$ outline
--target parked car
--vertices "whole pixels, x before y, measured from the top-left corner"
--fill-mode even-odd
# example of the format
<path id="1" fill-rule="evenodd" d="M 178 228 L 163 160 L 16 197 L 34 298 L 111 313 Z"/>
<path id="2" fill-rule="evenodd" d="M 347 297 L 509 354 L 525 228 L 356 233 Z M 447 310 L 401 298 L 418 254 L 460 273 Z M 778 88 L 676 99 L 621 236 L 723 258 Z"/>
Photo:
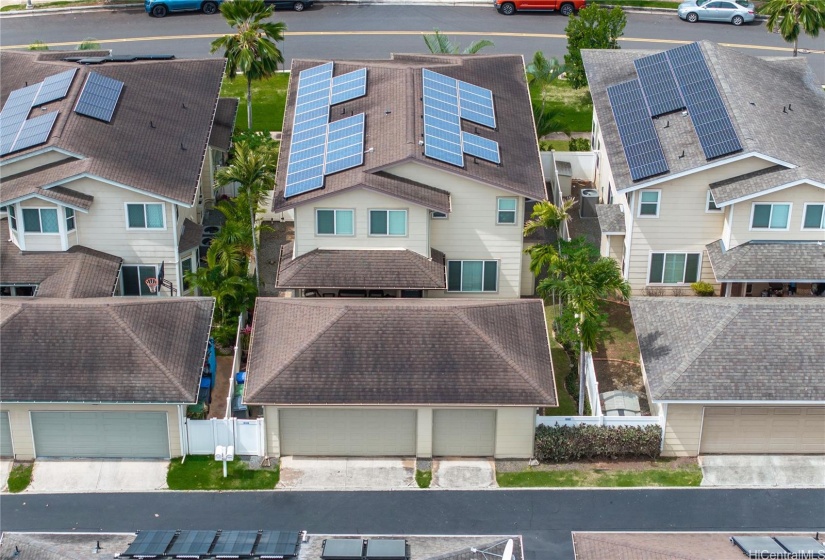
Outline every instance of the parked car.
<path id="1" fill-rule="evenodd" d="M 311 8 L 315 0 L 302 0 L 298 1 L 292 0 L 264 0 L 267 5 L 274 5 L 275 9 L 282 8 L 288 8 L 298 12 L 300 12 L 307 8 Z"/>
<path id="2" fill-rule="evenodd" d="M 195 11 L 201 11 L 205 14 L 210 15 L 217 13 L 222 0 L 144 0 L 145 11 L 152 16 L 160 18 L 164 17 L 170 12 Z"/>
<path id="3" fill-rule="evenodd" d="M 677 12 L 680 18 L 689 22 L 694 23 L 698 21 L 712 21 L 729 22 L 736 26 L 754 21 L 755 17 L 755 6 L 749 3 L 745 6 L 735 2 L 726 0 L 714 0 L 712 1 L 706 1 L 700 5 L 695 1 L 685 2 L 679 5 Z"/>
<path id="4" fill-rule="evenodd" d="M 698 6 L 700 6 L 711 0 L 689 0 L 680 3 L 687 4 L 694 3 Z M 736 0 L 736 4 L 744 7 L 748 7 L 750 3 L 748 0 Z"/>
<path id="5" fill-rule="evenodd" d="M 569 16 L 586 6 L 586 0 L 495 0 L 494 4 L 499 13 L 506 15 L 511 15 L 518 11 L 559 11 L 562 15 Z"/>

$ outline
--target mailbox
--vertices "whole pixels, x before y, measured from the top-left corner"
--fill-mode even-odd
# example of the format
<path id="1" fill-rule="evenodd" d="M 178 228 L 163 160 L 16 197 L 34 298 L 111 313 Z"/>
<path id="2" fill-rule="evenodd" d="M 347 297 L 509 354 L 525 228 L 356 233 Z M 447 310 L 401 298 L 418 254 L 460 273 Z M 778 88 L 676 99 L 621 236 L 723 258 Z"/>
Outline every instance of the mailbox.
<path id="1" fill-rule="evenodd" d="M 226 447 L 221 445 L 215 447 L 215 460 L 218 461 L 222 461 L 227 460 L 226 455 Z"/>

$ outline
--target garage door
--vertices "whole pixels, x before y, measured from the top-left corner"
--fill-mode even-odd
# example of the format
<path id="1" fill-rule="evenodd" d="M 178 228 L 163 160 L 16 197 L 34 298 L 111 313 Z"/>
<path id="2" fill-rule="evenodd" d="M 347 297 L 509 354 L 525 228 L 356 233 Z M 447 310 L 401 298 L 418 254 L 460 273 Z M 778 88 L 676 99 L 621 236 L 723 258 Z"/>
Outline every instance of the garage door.
<path id="1" fill-rule="evenodd" d="M 496 414 L 495 410 L 475 410 L 445 409 L 433 411 L 433 455 L 440 456 L 490 457 L 494 455 L 495 447 L 495 434 Z"/>
<path id="2" fill-rule="evenodd" d="M 416 410 L 334 410 L 312 409 L 280 409 L 279 414 L 281 455 L 330 456 L 413 456 L 416 452 Z"/>
<path id="3" fill-rule="evenodd" d="M 825 453 L 825 407 L 705 407 L 700 452 L 704 454 L 768 453 L 783 454 L 818 454 Z"/>
<path id="4" fill-rule="evenodd" d="M 8 413 L 6 412 L 0 412 L 0 456 L 9 457 L 13 455 L 13 451 L 11 439 L 9 420 Z"/>
<path id="5" fill-rule="evenodd" d="M 102 457 L 125 458 L 169 458 L 169 445 L 166 413 L 160 412 L 32 412 L 31 417 L 36 457 Z"/>

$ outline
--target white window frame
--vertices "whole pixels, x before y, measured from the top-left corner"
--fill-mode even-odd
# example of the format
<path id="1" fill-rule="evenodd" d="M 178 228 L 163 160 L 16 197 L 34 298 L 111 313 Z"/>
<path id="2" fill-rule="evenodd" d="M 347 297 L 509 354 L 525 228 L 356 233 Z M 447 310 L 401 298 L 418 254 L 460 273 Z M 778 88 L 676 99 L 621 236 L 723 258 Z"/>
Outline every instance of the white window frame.
<path id="1" fill-rule="evenodd" d="M 749 231 L 789 231 L 792 218 L 793 203 L 789 202 L 755 202 L 751 204 L 751 213 L 749 223 Z M 788 205 L 788 218 L 786 227 L 782 228 L 770 228 L 770 222 L 772 218 L 773 207 L 776 205 Z M 771 207 L 771 211 L 769 215 L 769 227 L 753 227 L 753 222 L 755 211 L 755 207 L 758 205 L 768 205 Z"/>
<path id="2" fill-rule="evenodd" d="M 181 256 L 180 261 L 180 269 L 181 279 L 180 283 L 181 289 L 183 293 L 190 293 L 194 291 L 193 287 L 185 288 L 184 285 L 184 277 L 187 272 L 193 272 L 197 270 L 197 265 L 198 261 L 196 252 L 191 252 Z M 190 267 L 188 270 L 184 268 L 184 261 L 189 260 L 191 261 Z"/>
<path id="3" fill-rule="evenodd" d="M 21 217 L 24 222 L 22 232 L 24 236 L 34 235 L 35 236 L 60 236 L 61 234 L 59 208 L 57 207 L 21 207 Z M 58 225 L 58 232 L 42 232 L 42 210 L 52 210 L 56 212 L 56 214 Z M 25 218 L 25 210 L 37 210 L 39 218 L 40 231 L 26 231 Z"/>
<path id="4" fill-rule="evenodd" d="M 703 251 L 650 251 L 649 256 L 646 277 L 646 286 L 661 286 L 665 287 L 676 286 L 688 286 L 693 282 L 685 282 L 684 277 L 686 272 L 688 255 L 699 254 L 697 269 L 697 277 L 696 282 L 702 281 Z M 665 258 L 663 261 L 662 279 L 664 279 L 664 267 L 666 264 L 666 255 L 671 254 L 681 254 L 686 256 L 685 261 L 685 268 L 682 277 L 682 282 L 673 283 L 659 282 L 650 282 L 652 263 L 652 258 L 654 254 L 664 254 Z"/>
<path id="5" fill-rule="evenodd" d="M 637 217 L 644 219 L 650 218 L 651 219 L 660 217 L 661 197 L 662 189 L 645 189 L 645 190 L 641 190 L 638 199 L 637 213 Z M 653 192 L 657 193 L 656 210 L 655 215 L 644 215 L 641 213 L 642 205 L 645 204 L 654 204 L 651 202 L 642 202 L 643 197 L 643 193 L 649 193 Z"/>
<path id="6" fill-rule="evenodd" d="M 820 231 L 825 230 L 825 203 L 804 203 L 803 210 L 801 226 L 801 231 Z M 819 206 L 823 207 L 823 210 L 820 227 L 818 228 L 805 227 L 806 216 L 807 214 L 807 210 L 809 206 Z"/>
<path id="7" fill-rule="evenodd" d="M 447 285 L 447 292 L 452 293 L 490 294 L 498 293 L 500 283 L 499 278 L 501 270 L 501 261 L 497 259 L 454 259 L 446 261 Z M 452 262 L 461 262 L 461 275 L 459 281 L 459 286 L 463 285 L 463 273 L 464 263 L 469 262 L 479 262 L 483 263 L 482 270 L 482 289 L 478 291 L 462 290 L 449 290 L 449 267 Z M 496 283 L 495 290 L 484 290 L 484 275 L 487 262 L 496 262 Z"/>
<path id="8" fill-rule="evenodd" d="M 0 288 L 8 288 L 10 292 L 9 296 L 5 297 L 33 297 L 37 295 L 39 284 L 13 284 L 0 284 Z M 32 295 L 20 295 L 15 292 L 19 288 L 32 288 Z M 0 297 L 4 297 L 1 295 L 0 293 Z"/>
<path id="9" fill-rule="evenodd" d="M 11 231 L 18 232 L 18 220 L 16 212 L 15 205 L 7 205 L 6 210 L 10 226 Z"/>
<path id="10" fill-rule="evenodd" d="M 706 198 L 705 212 L 708 213 L 718 214 L 723 212 L 725 208 L 720 208 L 716 206 L 715 201 L 712 195 L 712 191 L 708 188 Z M 711 204 L 714 204 L 715 209 L 711 209 Z"/>
<path id="11" fill-rule="evenodd" d="M 436 220 L 444 220 L 449 219 L 449 214 L 445 212 L 435 211 L 430 211 L 430 218 Z"/>
<path id="12" fill-rule="evenodd" d="M 66 233 L 71 232 L 76 230 L 76 217 L 77 215 L 73 208 L 65 207 L 64 210 L 66 225 Z M 72 225 L 73 226 L 69 227 L 70 220 Z M 71 213 L 71 215 L 68 214 Z"/>
<path id="13" fill-rule="evenodd" d="M 519 201 L 518 197 L 497 197 L 496 210 L 496 225 L 513 226 L 518 225 L 518 217 Z M 511 200 L 515 201 L 515 208 L 512 210 L 502 210 L 500 206 L 502 200 Z M 513 212 L 514 216 L 513 222 L 503 222 L 500 220 L 502 212 Z"/>
<path id="14" fill-rule="evenodd" d="M 367 216 L 367 228 L 368 236 L 373 237 L 394 237 L 399 238 L 404 237 L 408 237 L 409 233 L 409 213 L 407 209 L 395 208 L 374 208 L 368 209 Z M 404 234 L 393 234 L 389 233 L 389 212 L 403 212 L 405 217 L 405 230 Z M 371 214 L 374 212 L 385 212 L 387 215 L 387 234 L 374 234 L 371 230 Z"/>
<path id="15" fill-rule="evenodd" d="M 165 202 L 124 202 L 124 206 L 126 229 L 130 231 L 163 231 L 167 229 L 167 222 L 165 212 Z M 140 205 L 144 207 L 144 222 L 148 224 L 148 220 L 146 218 L 146 205 L 157 205 L 161 206 L 163 223 L 163 227 L 131 227 L 129 221 L 129 214 L 128 207 L 131 205 Z"/>
<path id="16" fill-rule="evenodd" d="M 354 237 L 356 233 L 355 208 L 315 208 L 315 226 L 314 230 L 316 236 L 325 237 Z M 318 216 L 318 211 L 329 211 L 333 212 L 333 233 L 319 233 L 318 228 L 319 223 Z M 346 234 L 338 233 L 338 212 L 350 212 L 352 216 L 352 234 Z"/>

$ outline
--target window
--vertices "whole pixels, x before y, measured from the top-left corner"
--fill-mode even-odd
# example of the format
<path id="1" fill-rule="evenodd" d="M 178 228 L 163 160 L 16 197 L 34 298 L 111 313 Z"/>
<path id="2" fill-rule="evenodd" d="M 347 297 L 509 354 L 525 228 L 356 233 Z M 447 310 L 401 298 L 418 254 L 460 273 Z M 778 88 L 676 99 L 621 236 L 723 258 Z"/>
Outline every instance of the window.
<path id="1" fill-rule="evenodd" d="M 497 224 L 516 224 L 516 218 L 517 198 L 497 198 Z"/>
<path id="2" fill-rule="evenodd" d="M 825 204 L 806 204 L 805 206 L 803 224 L 802 229 L 825 229 Z"/>
<path id="3" fill-rule="evenodd" d="M 193 271 L 193 264 L 194 260 L 193 256 L 189 256 L 181 260 L 182 278 L 182 286 L 184 292 L 191 290 L 191 285 L 187 277 L 187 273 Z"/>
<path id="4" fill-rule="evenodd" d="M 66 230 L 71 231 L 75 230 L 75 213 L 73 209 L 69 208 L 65 208 L 66 224 Z"/>
<path id="5" fill-rule="evenodd" d="M 12 231 L 17 231 L 17 220 L 15 207 L 10 205 L 6 207 L 7 212 L 9 217 L 10 227 Z"/>
<path id="6" fill-rule="evenodd" d="M 159 203 L 141 204 L 134 204 L 130 203 L 126 204 L 127 216 L 127 224 L 129 229 L 161 229 L 165 228 L 164 213 L 164 205 Z"/>
<path id="7" fill-rule="evenodd" d="M 0 286 L 0 296 L 31 297 L 35 295 L 38 285 L 6 285 L 4 286 Z"/>
<path id="8" fill-rule="evenodd" d="M 652 284 L 679 284 L 695 282 L 699 280 L 700 266 L 700 253 L 651 253 L 650 269 L 648 282 Z"/>
<path id="9" fill-rule="evenodd" d="M 370 210 L 369 213 L 370 218 L 369 223 L 369 234 L 380 236 L 405 236 L 407 227 L 407 210 Z"/>
<path id="10" fill-rule="evenodd" d="M 448 219 L 448 214 L 444 212 L 432 211 L 430 212 L 431 219 Z"/>
<path id="11" fill-rule="evenodd" d="M 751 226 L 752 229 L 788 229 L 791 204 L 787 203 L 779 204 L 753 204 Z"/>
<path id="12" fill-rule="evenodd" d="M 157 295 L 151 293 L 147 285 L 145 284 L 145 280 L 150 277 L 157 278 L 157 270 L 155 266 L 151 265 L 123 265 L 121 271 L 121 291 L 124 296 L 144 296 Z"/>
<path id="13" fill-rule="evenodd" d="M 24 231 L 28 233 L 59 233 L 59 228 L 57 214 L 57 209 L 51 208 L 23 208 Z"/>
<path id="14" fill-rule="evenodd" d="M 722 212 L 724 209 L 717 207 L 711 191 L 709 190 L 707 191 L 706 206 L 706 212 Z"/>
<path id="15" fill-rule="evenodd" d="M 641 191 L 638 216 L 653 217 L 659 217 L 660 190 L 655 190 L 653 191 Z"/>
<path id="16" fill-rule="evenodd" d="M 336 210 L 330 209 L 328 210 L 316 210 L 316 234 L 321 235 L 335 235 L 350 236 L 354 234 L 354 210 Z"/>
<path id="17" fill-rule="evenodd" d="M 448 291 L 459 292 L 493 292 L 497 291 L 497 271 L 498 261 L 448 261 Z"/>

